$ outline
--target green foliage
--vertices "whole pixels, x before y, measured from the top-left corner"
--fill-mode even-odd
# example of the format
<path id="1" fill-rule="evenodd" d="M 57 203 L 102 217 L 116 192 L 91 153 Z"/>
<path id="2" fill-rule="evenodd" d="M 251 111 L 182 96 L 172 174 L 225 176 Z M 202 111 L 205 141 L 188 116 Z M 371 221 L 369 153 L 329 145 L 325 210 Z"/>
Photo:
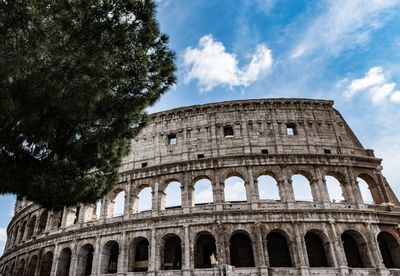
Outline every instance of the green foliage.
<path id="1" fill-rule="evenodd" d="M 117 172 L 123 156 L 127 154 L 131 140 L 139 131 L 146 119 L 145 109 L 156 101 L 175 81 L 174 53 L 168 48 L 166 35 L 160 33 L 155 17 L 155 3 L 151 0 L 6 0 L 0 2 L 0 194 L 11 193 L 37 202 L 50 208 L 82 202 L 93 202 L 110 191 L 117 180 Z"/>

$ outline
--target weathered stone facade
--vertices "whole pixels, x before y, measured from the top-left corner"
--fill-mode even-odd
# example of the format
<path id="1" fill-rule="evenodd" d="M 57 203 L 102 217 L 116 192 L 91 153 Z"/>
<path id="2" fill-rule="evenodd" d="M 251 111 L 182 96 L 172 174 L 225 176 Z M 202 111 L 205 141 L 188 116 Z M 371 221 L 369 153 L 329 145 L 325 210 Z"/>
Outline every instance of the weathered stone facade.
<path id="1" fill-rule="evenodd" d="M 17 201 L 14 217 L 7 228 L 8 237 L 4 255 L 0 259 L 0 272 L 5 275 L 215 275 L 209 256 L 213 253 L 220 264 L 234 264 L 238 275 L 400 275 L 400 204 L 382 174 L 381 160 L 375 157 L 372 150 L 364 149 L 342 117 L 332 106 L 333 101 L 300 99 L 263 99 L 226 102 L 180 108 L 151 115 L 150 123 L 133 142 L 131 154 L 125 159 L 120 171 L 120 180 L 115 190 L 102 200 L 100 216 L 96 216 L 96 204 L 65 208 L 63 212 L 47 211 L 29 202 Z M 240 177 L 244 183 L 246 201 L 225 201 L 225 180 L 233 176 Z M 312 201 L 297 201 L 291 177 L 298 174 L 307 177 L 312 195 Z M 258 180 L 263 175 L 271 176 L 275 179 L 280 199 L 261 199 Z M 195 182 L 201 179 L 208 179 L 212 188 L 213 201 L 205 204 L 195 204 Z M 173 181 L 181 184 L 181 205 L 170 209 L 166 205 L 166 187 Z M 334 176 L 340 183 L 343 200 L 332 202 L 325 176 Z M 152 210 L 139 212 L 139 193 L 146 187 L 151 187 Z M 357 179 L 366 180 L 373 198 L 374 204 L 364 204 Z M 113 216 L 115 198 L 122 190 L 125 194 L 124 211 L 121 216 Z"/>

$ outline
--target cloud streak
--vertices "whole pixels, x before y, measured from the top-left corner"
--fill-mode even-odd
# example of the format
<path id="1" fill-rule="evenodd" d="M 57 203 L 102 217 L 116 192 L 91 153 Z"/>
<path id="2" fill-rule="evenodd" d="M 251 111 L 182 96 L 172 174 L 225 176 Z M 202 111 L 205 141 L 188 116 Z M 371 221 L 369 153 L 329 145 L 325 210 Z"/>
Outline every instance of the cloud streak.
<path id="1" fill-rule="evenodd" d="M 206 35 L 200 39 L 197 48 L 187 48 L 183 54 L 184 66 L 187 71 L 185 81 L 188 82 L 193 80 L 197 81 L 199 86 L 202 91 L 209 91 L 218 86 L 227 86 L 231 88 L 238 86 L 247 87 L 251 84 L 256 81 L 262 76 L 270 72 L 272 65 L 272 58 L 271 51 L 263 44 L 258 44 L 255 51 L 251 56 L 250 62 L 242 68 L 240 68 L 238 59 L 235 54 L 227 52 L 223 44 L 213 39 L 212 35 Z"/>

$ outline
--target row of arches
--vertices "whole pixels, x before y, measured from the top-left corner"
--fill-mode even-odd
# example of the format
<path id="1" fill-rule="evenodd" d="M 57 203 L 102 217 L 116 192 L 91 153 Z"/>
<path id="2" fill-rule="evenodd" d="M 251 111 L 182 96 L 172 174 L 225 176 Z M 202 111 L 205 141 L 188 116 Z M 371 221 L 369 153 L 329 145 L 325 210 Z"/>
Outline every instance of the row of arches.
<path id="1" fill-rule="evenodd" d="M 360 233 L 354 230 L 346 230 L 341 235 L 342 249 L 335 248 L 323 231 L 319 230 L 308 230 L 303 237 L 309 267 L 335 267 L 334 255 L 336 250 L 344 250 L 347 266 L 353 268 L 365 268 L 372 267 L 373 263 L 369 255 L 366 241 Z M 66 247 L 61 250 L 57 259 L 56 267 L 52 269 L 54 255 L 52 251 L 48 251 L 38 260 L 38 255 L 33 255 L 28 260 L 20 259 L 17 264 L 13 262 L 3 270 L 5 276 L 14 275 L 34 276 L 37 271 L 40 276 L 50 276 L 53 269 L 58 276 L 69 276 L 75 271 L 77 276 L 85 276 L 97 273 L 93 267 L 95 249 L 92 244 L 88 243 L 79 248 L 77 252 L 77 261 L 76 268 L 71 266 L 72 252 L 70 248 Z M 295 252 L 298 251 L 288 235 L 283 230 L 271 230 L 265 238 L 266 252 L 269 267 L 296 267 Z M 250 234 L 243 230 L 233 231 L 229 239 L 228 245 L 229 249 L 229 263 L 236 267 L 256 267 L 255 251 L 257 246 Z M 212 268 L 213 257 L 218 261 L 220 249 L 217 241 L 213 234 L 207 231 L 201 231 L 196 236 L 193 249 L 194 269 Z M 160 265 L 158 269 L 163 270 L 182 270 L 183 256 L 183 245 L 180 235 L 170 233 L 163 236 L 159 247 Z M 137 237 L 129 244 L 128 253 L 128 264 L 125 269 L 129 272 L 143 272 L 148 271 L 150 262 L 150 245 L 147 237 Z M 383 231 L 378 234 L 377 239 L 384 266 L 388 268 L 400 268 L 400 245 L 396 238 L 388 232 Z M 100 251 L 100 274 L 112 274 L 122 271 L 117 268 L 121 263 L 119 259 L 121 250 L 119 241 L 109 240 L 102 247 Z"/>

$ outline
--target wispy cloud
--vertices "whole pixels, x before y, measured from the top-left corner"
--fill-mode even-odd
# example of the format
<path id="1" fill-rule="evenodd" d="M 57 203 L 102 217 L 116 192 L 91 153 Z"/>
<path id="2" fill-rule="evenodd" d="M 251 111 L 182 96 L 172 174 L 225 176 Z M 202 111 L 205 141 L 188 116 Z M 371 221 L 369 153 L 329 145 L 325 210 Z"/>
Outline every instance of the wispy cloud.
<path id="1" fill-rule="evenodd" d="M 338 54 L 344 49 L 362 44 L 368 42 L 372 31 L 381 28 L 385 20 L 385 14 L 399 2 L 395 0 L 359 0 L 345 1 L 329 0 L 326 11 L 321 14 L 308 25 L 301 39 L 292 50 L 291 57 L 295 59 L 319 51 L 331 54 Z"/>
<path id="2" fill-rule="evenodd" d="M 213 39 L 212 35 L 206 35 L 201 38 L 196 48 L 187 48 L 184 53 L 184 66 L 187 70 L 186 81 L 197 80 L 201 90 L 206 91 L 210 91 L 215 87 L 220 85 L 227 86 L 231 88 L 237 86 L 247 87 L 254 82 L 261 76 L 269 72 L 272 66 L 272 58 L 271 51 L 263 44 L 258 44 L 255 51 L 251 56 L 250 62 L 241 69 L 238 65 L 239 61 L 235 54 L 227 52 L 223 44 Z"/>
<path id="3" fill-rule="evenodd" d="M 400 102 L 400 91 L 396 91 L 396 82 L 388 82 L 384 74 L 382 67 L 378 66 L 370 68 L 363 78 L 356 79 L 352 80 L 343 93 L 344 96 L 349 98 L 361 92 L 366 92 L 370 96 L 373 103 L 376 104 L 380 104 L 384 102 L 389 99 L 394 102 Z M 345 85 L 350 81 L 346 78 L 339 81 L 340 85 Z"/>

